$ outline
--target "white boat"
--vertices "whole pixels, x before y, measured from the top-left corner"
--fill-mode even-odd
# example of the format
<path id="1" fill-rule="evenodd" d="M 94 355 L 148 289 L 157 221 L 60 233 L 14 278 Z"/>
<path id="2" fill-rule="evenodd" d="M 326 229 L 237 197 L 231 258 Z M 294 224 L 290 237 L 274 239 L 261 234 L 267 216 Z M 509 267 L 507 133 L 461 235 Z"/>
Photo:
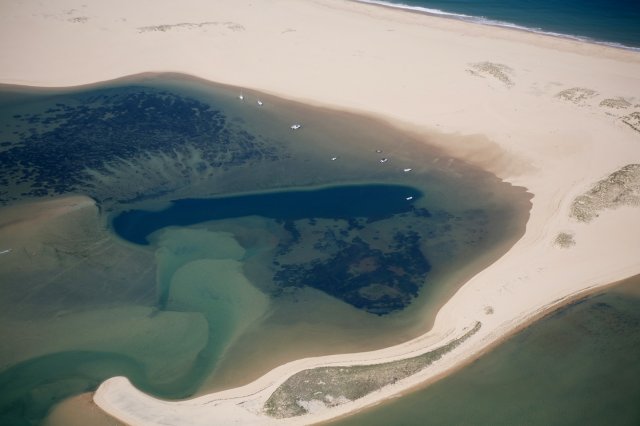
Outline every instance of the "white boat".
<path id="1" fill-rule="evenodd" d="M 10 251 L 11 253 L 11 249 L 8 249 L 0 251 L 0 255 L 9 253 Z"/>
<path id="2" fill-rule="evenodd" d="M 408 201 L 412 200 L 414 197 L 413 196 L 409 196 L 409 197 L 404 198 Z"/>
<path id="3" fill-rule="evenodd" d="M 386 163 L 388 160 L 388 158 L 383 158 L 378 161 L 381 163 Z"/>
<path id="4" fill-rule="evenodd" d="M 337 159 L 337 157 L 333 157 L 332 156 L 331 161 L 336 161 Z"/>
<path id="5" fill-rule="evenodd" d="M 293 130 L 297 130 L 301 128 L 302 126 L 303 125 L 297 123 L 292 125 L 289 127 Z"/>
<path id="6" fill-rule="evenodd" d="M 410 168 L 404 168 L 403 171 L 405 172 L 409 172 L 413 170 Z"/>
<path id="7" fill-rule="evenodd" d="M 257 104 L 258 106 L 262 106 L 263 104 L 264 103 L 260 100 L 257 100 Z"/>
<path id="8" fill-rule="evenodd" d="M 238 99 L 242 101 L 244 100 L 244 96 L 242 92 L 241 92 L 239 96 L 238 95 Z"/>

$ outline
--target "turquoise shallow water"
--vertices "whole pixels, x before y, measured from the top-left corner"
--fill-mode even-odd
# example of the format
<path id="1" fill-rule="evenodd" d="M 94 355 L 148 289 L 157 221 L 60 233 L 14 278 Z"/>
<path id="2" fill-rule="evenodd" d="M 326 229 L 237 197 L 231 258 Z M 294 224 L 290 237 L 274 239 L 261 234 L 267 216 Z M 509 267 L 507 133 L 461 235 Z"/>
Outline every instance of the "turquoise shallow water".
<path id="1" fill-rule="evenodd" d="M 430 425 L 634 425 L 640 424 L 640 298 L 640 277 L 635 277 L 604 293 L 570 305 L 532 325 L 472 364 L 427 388 L 331 424 L 336 426 L 393 425 L 415 426 Z"/>
<path id="2" fill-rule="evenodd" d="M 61 216 L 43 214 L 29 227 L 14 226 L 22 218 L 0 209 L 0 240 L 13 249 L 0 260 L 0 424 L 37 424 L 61 399 L 93 389 L 108 376 L 124 374 L 145 391 L 167 398 L 182 398 L 197 393 L 246 383 L 274 366 L 301 357 L 382 347 L 409 339 L 425 330 L 440 303 L 470 274 L 500 256 L 523 233 L 530 206 L 530 194 L 424 144 L 424 140 L 368 118 L 308 106 L 244 90 L 244 100 L 238 98 L 239 90 L 173 75 L 126 79 L 97 87 L 68 90 L 23 90 L 13 87 L 0 94 L 0 203 L 10 208 L 35 199 L 72 193 L 90 195 L 98 204 Z M 138 213 L 137 236 L 128 241 L 114 233 L 109 220 L 126 211 Z M 174 206 L 182 207 L 186 222 L 155 220 Z M 304 124 L 298 131 L 289 127 L 296 121 Z"/>
<path id="3" fill-rule="evenodd" d="M 490 1 L 468 0 L 391 0 L 375 1 L 371 3 L 382 3 L 475 22 L 501 26 L 518 28 L 550 34 L 559 35 L 640 49 L 640 3 L 636 0 L 567 0 L 563 1 L 551 0 L 496 0 Z"/>

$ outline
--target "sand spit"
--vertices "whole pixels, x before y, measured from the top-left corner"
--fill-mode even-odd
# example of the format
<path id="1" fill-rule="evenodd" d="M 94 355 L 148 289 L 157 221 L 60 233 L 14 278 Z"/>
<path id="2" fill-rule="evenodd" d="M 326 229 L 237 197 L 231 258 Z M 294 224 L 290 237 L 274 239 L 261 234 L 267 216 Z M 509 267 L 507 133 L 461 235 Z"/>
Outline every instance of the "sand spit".
<path id="1" fill-rule="evenodd" d="M 472 328 L 463 335 L 436 349 L 413 357 L 385 363 L 366 365 L 358 365 L 342 367 L 323 367 L 301 371 L 290 377 L 274 391 L 264 405 L 265 412 L 271 417 L 280 418 L 292 417 L 312 413 L 316 407 L 322 409 L 329 407 L 333 407 L 357 400 L 388 385 L 411 376 L 421 371 L 464 342 L 481 328 L 481 322 L 477 322 Z"/>
<path id="2" fill-rule="evenodd" d="M 132 425 L 263 424 L 309 424 L 355 411 L 458 368 L 531 320 L 576 296 L 640 272 L 640 230 L 637 203 L 617 203 L 614 198 L 597 198 L 597 216 L 585 223 L 572 216 L 574 201 L 585 194 L 593 199 L 592 189 L 629 165 L 640 164 L 640 53 L 630 51 L 339 0 L 233 0 L 189 0 L 179 6 L 147 0 L 134 3 L 64 0 L 45 4 L 34 1 L 6 4 L 0 19 L 0 83 L 38 86 L 67 86 L 85 84 L 148 71 L 176 71 L 240 87 L 244 95 L 259 90 L 292 99 L 369 114 L 391 122 L 405 130 L 424 135 L 424 141 L 438 145 L 438 134 L 480 135 L 475 144 L 443 146 L 455 158 L 476 163 L 534 194 L 532 211 L 525 235 L 506 255 L 467 282 L 438 313 L 433 329 L 423 336 L 399 346 L 373 352 L 300 360 L 278 367 L 249 385 L 186 401 L 164 402 L 140 393 L 123 378 L 108 379 L 95 394 L 95 403 L 115 417 Z M 315 403 L 307 415 L 278 419 L 269 416 L 263 405 L 280 385 L 298 372 L 319 367 L 379 364 L 408 358 L 434 350 L 465 334 L 478 321 L 483 325 L 475 334 L 421 371 L 353 401 L 341 400 L 342 404 Z"/>

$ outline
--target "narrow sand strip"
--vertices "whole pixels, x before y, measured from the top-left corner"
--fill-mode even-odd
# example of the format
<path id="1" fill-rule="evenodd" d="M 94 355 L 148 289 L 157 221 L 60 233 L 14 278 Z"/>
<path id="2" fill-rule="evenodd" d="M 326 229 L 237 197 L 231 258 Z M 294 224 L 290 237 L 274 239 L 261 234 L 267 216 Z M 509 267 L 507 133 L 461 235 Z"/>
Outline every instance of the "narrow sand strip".
<path id="1" fill-rule="evenodd" d="M 311 423 L 353 411 L 439 376 L 478 356 L 481 352 L 549 308 L 566 302 L 568 298 L 640 272 L 640 210 L 629 201 L 614 209 L 603 208 L 589 223 L 570 217 L 575 198 L 588 192 L 595 184 L 628 164 L 640 164 L 640 133 L 635 126 L 640 116 L 640 53 L 511 30 L 478 25 L 339 0 L 220 1 L 190 0 L 178 6 L 146 0 L 134 3 L 64 0 L 44 5 L 34 1 L 4 5 L 0 23 L 0 83 L 40 86 L 66 86 L 86 84 L 147 71 L 175 71 L 241 87 L 246 95 L 253 89 L 311 103 L 370 114 L 392 122 L 405 130 L 423 134 L 426 142 L 438 144 L 438 132 L 480 135 L 474 144 L 446 147 L 453 157 L 480 164 L 513 184 L 525 186 L 534 196 L 530 220 L 523 238 L 497 262 L 471 279 L 440 311 L 432 330 L 412 342 L 374 352 L 299 360 L 280 367 L 244 387 L 181 402 L 167 403 L 142 394 L 120 377 L 105 382 L 96 393 L 95 402 L 112 415 L 131 424 L 204 424 Z M 425 370 L 363 398 L 328 409 L 317 403 L 308 415 L 278 421 L 263 413 L 262 406 L 278 385 L 297 372 L 317 366 L 379 363 L 430 351 L 464 334 L 478 320 L 482 329 Z"/>

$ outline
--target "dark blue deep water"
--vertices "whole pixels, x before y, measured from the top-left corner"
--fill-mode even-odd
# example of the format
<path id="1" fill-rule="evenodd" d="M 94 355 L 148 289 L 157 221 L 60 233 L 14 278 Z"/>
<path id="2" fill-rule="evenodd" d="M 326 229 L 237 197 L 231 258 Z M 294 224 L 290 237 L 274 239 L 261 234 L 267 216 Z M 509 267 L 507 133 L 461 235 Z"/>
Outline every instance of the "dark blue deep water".
<path id="1" fill-rule="evenodd" d="M 421 192 L 414 188 L 400 185 L 360 185 L 338 186 L 312 190 L 294 190 L 279 192 L 272 192 L 204 199 L 185 199 L 173 201 L 170 207 L 160 211 L 130 210 L 122 213 L 113 220 L 114 231 L 123 238 L 131 242 L 144 245 L 148 244 L 147 236 L 157 230 L 170 226 L 186 226 L 213 220 L 229 219 L 248 216 L 260 216 L 281 221 L 289 221 L 310 218 L 348 219 L 356 217 L 365 218 L 369 221 L 381 220 L 412 209 L 412 202 L 421 197 Z"/>
<path id="2" fill-rule="evenodd" d="M 640 48 L 640 0 L 493 0 L 489 1 L 479 0 L 398 0 L 368 1 L 364 2 L 393 4 L 436 14 L 450 15 L 467 20 L 505 26 L 520 27 L 526 29 L 634 48 Z"/>

